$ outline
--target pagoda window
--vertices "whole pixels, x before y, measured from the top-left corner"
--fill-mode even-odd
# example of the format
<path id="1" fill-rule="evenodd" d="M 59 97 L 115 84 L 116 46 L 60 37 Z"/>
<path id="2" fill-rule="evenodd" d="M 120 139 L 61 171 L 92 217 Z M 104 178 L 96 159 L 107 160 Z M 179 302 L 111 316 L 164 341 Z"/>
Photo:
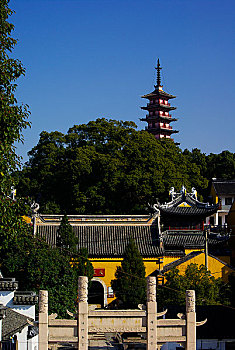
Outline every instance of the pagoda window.
<path id="1" fill-rule="evenodd" d="M 168 116 L 170 114 L 167 112 L 165 112 L 165 115 Z"/>
<path id="2" fill-rule="evenodd" d="M 163 115 L 163 112 L 161 111 L 158 113 L 161 115 Z"/>
<path id="3" fill-rule="evenodd" d="M 153 112 L 150 112 L 150 116 L 154 115 L 153 114 Z"/>
<path id="4" fill-rule="evenodd" d="M 150 100 L 150 104 L 153 104 L 153 100 Z"/>
<path id="5" fill-rule="evenodd" d="M 163 102 L 164 101 L 160 99 L 159 101 L 161 105 Z"/>

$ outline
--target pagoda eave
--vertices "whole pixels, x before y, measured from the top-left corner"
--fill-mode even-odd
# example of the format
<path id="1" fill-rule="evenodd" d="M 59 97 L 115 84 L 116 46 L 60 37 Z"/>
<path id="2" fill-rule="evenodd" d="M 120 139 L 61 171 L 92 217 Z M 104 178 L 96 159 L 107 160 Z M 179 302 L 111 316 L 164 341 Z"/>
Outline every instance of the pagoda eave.
<path id="1" fill-rule="evenodd" d="M 173 118 L 165 116 L 147 116 L 144 118 L 140 118 L 140 121 L 144 121 L 146 122 L 150 121 L 154 121 L 158 122 L 164 120 L 164 121 L 168 121 L 169 123 L 175 121 L 179 120 L 177 119 L 179 118 Z"/>
<path id="2" fill-rule="evenodd" d="M 180 131 L 171 129 L 161 127 L 159 128 L 148 128 L 145 130 L 151 133 L 158 134 L 170 135 L 174 133 L 178 133 Z"/>
<path id="3" fill-rule="evenodd" d="M 169 94 L 164 91 L 160 91 L 156 90 L 151 93 L 141 96 L 141 98 L 152 99 L 154 97 L 163 97 L 168 99 L 172 99 L 176 98 L 176 96 Z"/>
<path id="4" fill-rule="evenodd" d="M 177 108 L 178 107 L 174 107 L 166 105 L 155 105 L 151 104 L 153 105 L 148 105 L 145 107 L 141 107 L 141 109 L 151 111 L 160 111 L 164 110 L 167 111 L 176 110 Z"/>

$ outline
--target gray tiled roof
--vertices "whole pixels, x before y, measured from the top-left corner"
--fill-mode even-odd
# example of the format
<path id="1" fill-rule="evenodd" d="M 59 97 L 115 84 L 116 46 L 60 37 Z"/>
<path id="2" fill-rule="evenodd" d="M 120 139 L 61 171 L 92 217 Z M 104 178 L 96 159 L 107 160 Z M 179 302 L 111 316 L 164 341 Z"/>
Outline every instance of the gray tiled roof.
<path id="1" fill-rule="evenodd" d="M 163 234 L 164 247 L 167 251 L 167 249 L 175 247 L 177 250 L 177 247 L 188 248 L 193 248 L 195 249 L 204 248 L 205 244 L 205 237 L 202 231 L 195 231 L 197 232 L 190 231 L 186 232 L 178 231 L 164 231 Z M 209 247 L 212 246 L 219 244 L 222 242 L 226 241 L 229 239 L 229 235 L 224 235 L 224 236 L 219 238 L 219 239 L 214 236 L 208 237 L 208 243 Z"/>
<path id="2" fill-rule="evenodd" d="M 212 183 L 216 192 L 218 196 L 221 195 L 234 195 L 235 193 L 235 180 L 214 180 Z"/>
<path id="3" fill-rule="evenodd" d="M 2 321 L 2 339 L 5 340 L 9 339 L 10 336 L 12 336 L 18 332 L 22 331 L 25 327 L 29 325 L 27 321 L 27 319 L 32 320 L 32 319 L 17 312 L 11 309 L 12 308 L 5 308 L 6 316 Z"/>
<path id="4" fill-rule="evenodd" d="M 88 249 L 89 257 L 122 257 L 131 236 L 135 241 L 142 257 L 155 257 L 164 255 L 180 255 L 184 254 L 185 248 L 198 249 L 204 248 L 205 244 L 205 237 L 202 231 L 164 231 L 162 234 L 164 248 L 160 247 L 158 236 L 158 229 L 156 225 L 76 225 L 72 226 L 75 233 L 78 238 L 78 250 L 84 247 Z M 44 237 L 49 244 L 56 245 L 56 236 L 59 225 L 41 225 L 36 228 L 39 236 Z M 229 239 L 229 235 L 220 236 L 219 238 L 215 235 L 210 235 L 208 238 L 209 247 L 216 246 Z"/>
<path id="5" fill-rule="evenodd" d="M 156 225 L 148 226 L 150 225 L 78 225 L 72 227 L 78 239 L 78 249 L 85 247 L 88 251 L 90 257 L 119 257 L 123 256 L 126 246 L 129 242 L 130 238 L 134 239 L 141 255 L 145 257 L 159 256 L 163 255 L 163 249 L 159 247 L 158 234 L 158 229 Z M 55 225 L 41 225 L 37 227 L 37 231 L 40 236 L 45 237 L 48 243 L 54 245 L 56 244 L 56 233 L 59 226 Z"/>

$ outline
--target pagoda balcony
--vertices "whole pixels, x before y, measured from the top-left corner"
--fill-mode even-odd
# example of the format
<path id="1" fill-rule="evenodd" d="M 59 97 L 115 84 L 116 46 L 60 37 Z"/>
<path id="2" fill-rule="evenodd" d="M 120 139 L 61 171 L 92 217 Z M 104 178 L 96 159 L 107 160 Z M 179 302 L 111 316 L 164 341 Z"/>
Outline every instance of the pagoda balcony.
<path id="1" fill-rule="evenodd" d="M 148 105 L 157 105 L 155 104 L 159 105 L 158 104 L 165 106 L 171 106 L 171 105 L 167 100 L 167 103 L 155 102 L 154 103 L 150 101 L 150 102 L 146 104 Z"/>
<path id="2" fill-rule="evenodd" d="M 172 127 L 145 127 L 145 130 L 148 131 L 159 133 L 166 134 L 166 135 L 168 134 L 176 133 L 180 132 L 177 130 L 173 130 Z"/>
<path id="3" fill-rule="evenodd" d="M 173 117 L 170 115 L 167 116 L 163 115 L 156 115 L 150 116 L 152 115 L 146 115 L 146 118 L 142 118 L 141 120 L 143 121 L 152 120 L 160 121 L 158 120 L 168 120 L 169 122 L 173 121 L 177 121 L 179 119 L 175 118 L 171 118 Z"/>
<path id="4" fill-rule="evenodd" d="M 168 105 L 160 104 L 152 104 L 148 103 L 146 107 L 141 107 L 141 109 L 146 110 L 158 110 L 162 111 L 160 110 L 164 111 L 162 110 L 168 111 L 177 109 L 175 108 L 177 107 L 172 107 Z"/>

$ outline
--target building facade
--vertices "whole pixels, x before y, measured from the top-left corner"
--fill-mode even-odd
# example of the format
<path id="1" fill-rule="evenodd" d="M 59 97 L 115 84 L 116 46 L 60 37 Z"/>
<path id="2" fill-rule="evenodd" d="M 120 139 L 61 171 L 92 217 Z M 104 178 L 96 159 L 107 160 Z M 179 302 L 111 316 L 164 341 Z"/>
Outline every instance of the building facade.
<path id="1" fill-rule="evenodd" d="M 95 271 L 93 281 L 94 289 L 101 292 L 98 302 L 103 307 L 115 299 L 111 286 L 111 282 L 115 277 L 116 268 L 121 265 L 125 249 L 131 238 L 134 240 L 143 259 L 146 270 L 146 275 L 161 275 L 165 266 L 188 256 L 195 262 L 202 263 L 206 259 L 203 254 L 192 256 L 193 252 L 204 253 L 207 245 L 209 257 L 207 255 L 208 268 L 217 273 L 217 277 L 222 277 L 226 279 L 228 274 L 232 271 L 229 265 L 229 258 L 226 245 L 230 235 L 225 232 L 216 233 L 210 231 L 206 238 L 204 224 L 206 217 L 216 212 L 219 206 L 199 202 L 195 196 L 195 192 L 187 193 L 183 189 L 180 193 L 176 193 L 171 189 L 172 201 L 163 205 L 157 203 L 151 209 L 153 214 L 145 215 L 68 215 L 68 219 L 78 239 L 78 250 L 86 248 Z M 37 214 L 34 221 L 36 234 L 45 238 L 50 245 L 56 246 L 57 233 L 62 217 L 61 215 L 53 215 Z M 217 257 L 221 261 L 218 263 Z M 219 263 L 221 265 L 218 271 Z"/>

